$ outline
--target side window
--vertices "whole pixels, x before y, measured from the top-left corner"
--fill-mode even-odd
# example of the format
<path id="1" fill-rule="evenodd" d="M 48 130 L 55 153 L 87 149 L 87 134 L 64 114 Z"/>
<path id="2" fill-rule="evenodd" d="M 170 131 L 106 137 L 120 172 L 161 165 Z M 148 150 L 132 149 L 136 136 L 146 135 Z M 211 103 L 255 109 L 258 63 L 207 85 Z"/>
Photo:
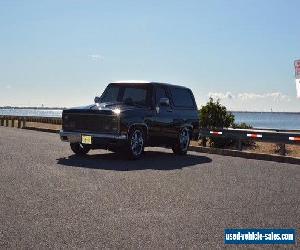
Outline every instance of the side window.
<path id="1" fill-rule="evenodd" d="M 114 86 L 110 86 L 108 87 L 107 87 L 102 96 L 101 100 L 102 104 L 104 102 L 112 102 L 117 101 L 119 92 L 119 87 Z"/>
<path id="2" fill-rule="evenodd" d="M 160 99 L 162 98 L 166 98 L 168 97 L 164 88 L 160 87 L 157 87 L 156 90 L 156 105 L 159 106 Z"/>
<path id="3" fill-rule="evenodd" d="M 124 102 L 126 102 L 126 100 L 130 100 L 130 102 L 142 105 L 146 105 L 147 97 L 147 90 L 143 88 L 125 88 L 123 99 Z"/>
<path id="4" fill-rule="evenodd" d="M 191 91 L 189 89 L 179 88 L 171 88 L 171 92 L 174 105 L 174 106 L 179 107 L 192 108 L 196 107 L 195 106 Z"/>

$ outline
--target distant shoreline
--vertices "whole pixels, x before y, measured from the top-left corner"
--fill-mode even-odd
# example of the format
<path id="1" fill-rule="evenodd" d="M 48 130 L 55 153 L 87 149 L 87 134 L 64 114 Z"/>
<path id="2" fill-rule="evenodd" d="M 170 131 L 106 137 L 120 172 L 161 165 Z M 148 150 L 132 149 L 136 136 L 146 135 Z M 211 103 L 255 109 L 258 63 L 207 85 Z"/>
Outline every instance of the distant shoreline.
<path id="1" fill-rule="evenodd" d="M 36 110 L 63 110 L 68 108 L 66 107 L 22 107 L 4 106 L 0 107 L 0 109 L 16 109 L 29 110 L 27 109 Z M 274 113 L 295 114 L 299 114 L 300 112 L 292 112 L 286 111 L 288 112 L 278 111 L 272 111 L 274 112 L 268 111 L 242 111 L 238 110 L 238 111 L 231 110 L 227 112 L 240 113 Z"/>
<path id="2" fill-rule="evenodd" d="M 271 111 L 273 112 L 269 111 L 229 111 L 227 112 L 240 113 L 267 113 L 271 114 L 273 113 L 280 114 L 278 113 L 289 114 L 300 114 L 300 112 L 296 112 L 284 111 Z"/>
<path id="3" fill-rule="evenodd" d="M 0 109 L 26 109 L 24 110 L 28 109 L 43 110 L 62 110 L 67 108 L 65 107 L 18 107 L 6 106 L 2 106 L 4 107 L 0 107 Z"/>

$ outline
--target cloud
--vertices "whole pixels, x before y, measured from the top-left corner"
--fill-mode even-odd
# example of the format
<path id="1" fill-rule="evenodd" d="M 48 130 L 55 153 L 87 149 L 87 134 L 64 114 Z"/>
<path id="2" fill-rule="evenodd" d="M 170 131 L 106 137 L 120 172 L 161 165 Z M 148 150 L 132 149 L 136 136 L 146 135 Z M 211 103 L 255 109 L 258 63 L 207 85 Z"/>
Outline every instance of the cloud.
<path id="1" fill-rule="evenodd" d="M 245 93 L 239 93 L 235 95 L 230 92 L 223 93 L 221 92 L 210 92 L 207 97 L 211 97 L 215 99 L 226 100 L 232 100 L 232 99 L 244 101 L 251 100 L 266 99 L 270 99 L 274 101 L 289 101 L 291 100 L 289 96 L 286 95 L 279 92 L 263 93 L 264 94 L 253 93 L 249 92 L 251 93 L 243 92 Z"/>
<path id="2" fill-rule="evenodd" d="M 208 96 L 213 98 L 216 99 L 233 99 L 234 97 L 234 95 L 230 92 L 223 93 L 221 92 L 209 92 Z"/>
<path id="3" fill-rule="evenodd" d="M 240 93 L 236 96 L 240 99 L 243 100 L 248 100 L 265 99 L 271 99 L 275 101 L 280 101 L 278 100 L 284 101 L 282 100 L 289 101 L 290 101 L 290 97 L 279 92 L 273 92 L 271 93 L 258 94 L 254 93 Z"/>
<path id="4" fill-rule="evenodd" d="M 92 54 L 87 56 L 92 59 L 94 61 L 101 61 L 105 58 L 99 54 Z"/>
<path id="5" fill-rule="evenodd" d="M 7 85 L 6 84 L 5 89 L 11 89 L 13 87 L 11 85 Z"/>

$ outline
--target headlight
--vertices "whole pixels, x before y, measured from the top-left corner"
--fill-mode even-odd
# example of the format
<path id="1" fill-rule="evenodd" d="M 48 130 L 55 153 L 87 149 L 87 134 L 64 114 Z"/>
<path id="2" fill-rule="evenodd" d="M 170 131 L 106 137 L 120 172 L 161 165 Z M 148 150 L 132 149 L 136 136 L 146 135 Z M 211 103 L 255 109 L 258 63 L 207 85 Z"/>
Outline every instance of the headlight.
<path id="1" fill-rule="evenodd" d="M 121 112 L 122 111 L 118 108 L 117 108 L 113 110 L 114 114 L 119 115 Z"/>

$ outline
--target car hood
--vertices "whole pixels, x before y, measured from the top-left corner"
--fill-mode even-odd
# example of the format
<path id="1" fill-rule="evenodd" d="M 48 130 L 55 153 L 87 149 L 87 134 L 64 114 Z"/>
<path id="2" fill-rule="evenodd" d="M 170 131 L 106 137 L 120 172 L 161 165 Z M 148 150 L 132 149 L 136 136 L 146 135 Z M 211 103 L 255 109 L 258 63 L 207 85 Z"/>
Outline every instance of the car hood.
<path id="1" fill-rule="evenodd" d="M 110 114 L 115 114 L 116 110 L 118 110 L 120 114 L 130 110 L 143 109 L 145 108 L 138 107 L 136 106 L 126 105 L 122 103 L 115 103 L 109 102 L 111 103 L 98 103 L 85 106 L 76 107 L 64 110 L 63 113 L 90 113 L 105 114 L 112 115 Z"/>

